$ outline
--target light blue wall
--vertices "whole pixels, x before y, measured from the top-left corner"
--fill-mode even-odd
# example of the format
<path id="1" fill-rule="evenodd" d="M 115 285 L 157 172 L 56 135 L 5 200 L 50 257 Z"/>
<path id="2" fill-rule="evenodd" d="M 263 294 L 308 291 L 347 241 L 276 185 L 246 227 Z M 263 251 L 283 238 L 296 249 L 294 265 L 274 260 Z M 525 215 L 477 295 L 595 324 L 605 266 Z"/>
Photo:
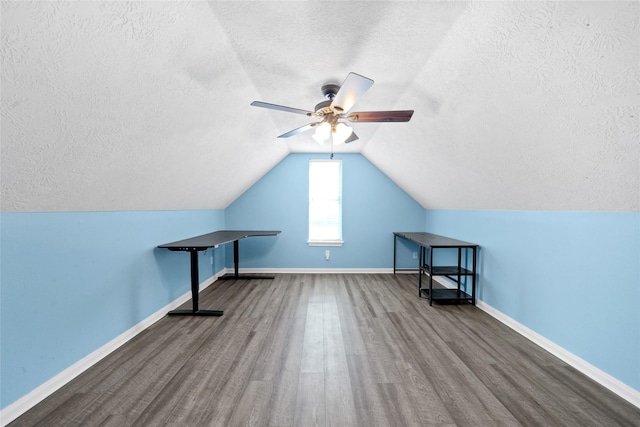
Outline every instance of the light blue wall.
<path id="1" fill-rule="evenodd" d="M 34 389 L 190 290 L 190 266 L 188 253 L 156 249 L 157 245 L 224 228 L 224 211 L 144 212 L 29 213 L 1 213 L 1 299 L 0 306 L 1 408 L 5 407 Z M 200 258 L 200 280 L 204 280 L 223 268 L 225 254 L 217 250 L 214 257 L 215 263 L 211 266 L 210 257 L 214 252 L 210 250 Z"/>
<path id="2" fill-rule="evenodd" d="M 450 211 L 428 210 L 426 216 L 426 231 L 476 243 L 481 246 L 480 254 L 479 297 L 489 305 L 635 389 L 640 390 L 640 213 L 557 212 L 525 211 Z"/>
<path id="3" fill-rule="evenodd" d="M 328 159 L 328 154 L 290 154 L 225 210 L 225 223 L 228 229 L 277 229 L 283 232 L 276 238 L 259 238 L 247 239 L 240 242 L 240 267 L 255 268 L 303 268 L 307 269 L 330 268 L 393 268 L 393 231 L 421 230 L 424 226 L 425 210 L 378 169 L 360 154 L 342 154 L 334 157 L 343 161 L 343 235 L 344 245 L 340 247 L 311 247 L 307 246 L 308 230 L 308 159 Z M 412 250 L 403 245 L 401 253 L 403 265 L 417 263 L 406 259 Z M 326 261 L 324 255 L 326 248 L 332 252 L 330 260 Z M 228 268 L 232 258 L 228 255 Z"/>

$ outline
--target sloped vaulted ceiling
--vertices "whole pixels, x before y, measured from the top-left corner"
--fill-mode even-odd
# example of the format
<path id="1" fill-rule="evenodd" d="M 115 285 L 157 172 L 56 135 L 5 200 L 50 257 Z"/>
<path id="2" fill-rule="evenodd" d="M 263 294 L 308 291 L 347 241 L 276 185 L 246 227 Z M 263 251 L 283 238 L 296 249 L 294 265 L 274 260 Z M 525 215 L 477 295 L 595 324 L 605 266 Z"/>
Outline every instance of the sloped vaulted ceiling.
<path id="1" fill-rule="evenodd" d="M 309 110 L 323 99 L 319 89 L 325 82 L 341 82 L 350 70 L 374 79 L 376 84 L 359 100 L 355 110 L 415 109 L 410 123 L 353 124 L 361 140 L 335 150 L 362 153 L 426 208 L 640 211 L 640 24 L 640 5 L 636 2 L 277 2 L 273 1 L 227 2 L 2 2 L 1 6 L 2 108 L 1 150 L 2 208 L 3 212 L 190 209 L 225 208 L 290 152 L 326 152 L 306 133 L 284 140 L 275 137 L 308 122 L 306 117 L 248 106 L 255 99 Z"/>

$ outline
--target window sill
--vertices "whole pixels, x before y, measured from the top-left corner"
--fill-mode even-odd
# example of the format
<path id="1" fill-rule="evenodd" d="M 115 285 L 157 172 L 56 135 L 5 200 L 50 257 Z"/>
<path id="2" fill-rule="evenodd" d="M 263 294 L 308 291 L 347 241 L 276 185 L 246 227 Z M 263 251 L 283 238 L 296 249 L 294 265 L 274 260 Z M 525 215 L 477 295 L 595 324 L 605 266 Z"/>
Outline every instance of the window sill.
<path id="1" fill-rule="evenodd" d="M 339 247 L 343 246 L 344 241 L 340 240 L 329 240 L 325 241 L 319 240 L 309 240 L 308 242 L 307 240 L 308 246 L 324 246 Z"/>

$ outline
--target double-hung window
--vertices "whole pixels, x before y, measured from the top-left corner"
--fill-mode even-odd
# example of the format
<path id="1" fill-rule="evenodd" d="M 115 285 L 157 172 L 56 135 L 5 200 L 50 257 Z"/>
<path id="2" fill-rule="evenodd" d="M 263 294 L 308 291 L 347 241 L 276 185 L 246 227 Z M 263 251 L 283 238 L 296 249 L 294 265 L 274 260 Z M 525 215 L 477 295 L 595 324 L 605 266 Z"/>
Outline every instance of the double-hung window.
<path id="1" fill-rule="evenodd" d="M 311 159 L 309 163 L 309 234 L 308 245 L 313 246 L 342 246 L 342 160 L 321 160 Z"/>

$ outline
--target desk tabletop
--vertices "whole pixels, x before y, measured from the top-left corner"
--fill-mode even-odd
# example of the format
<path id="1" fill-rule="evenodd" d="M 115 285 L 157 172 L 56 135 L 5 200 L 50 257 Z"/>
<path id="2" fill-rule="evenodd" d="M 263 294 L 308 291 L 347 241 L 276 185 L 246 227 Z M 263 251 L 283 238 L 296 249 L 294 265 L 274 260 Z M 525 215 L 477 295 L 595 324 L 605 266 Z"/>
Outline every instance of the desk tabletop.
<path id="1" fill-rule="evenodd" d="M 423 232 L 394 232 L 395 235 L 418 244 L 424 247 L 441 248 L 457 248 L 470 247 L 468 248 L 478 247 L 478 244 L 471 243 L 434 234 Z"/>
<path id="2" fill-rule="evenodd" d="M 160 245 L 158 247 L 176 251 L 181 250 L 203 250 L 223 244 L 236 241 L 246 237 L 259 236 L 276 236 L 282 232 L 278 230 L 271 230 L 267 231 L 259 230 L 221 230 L 210 233 Z"/>

